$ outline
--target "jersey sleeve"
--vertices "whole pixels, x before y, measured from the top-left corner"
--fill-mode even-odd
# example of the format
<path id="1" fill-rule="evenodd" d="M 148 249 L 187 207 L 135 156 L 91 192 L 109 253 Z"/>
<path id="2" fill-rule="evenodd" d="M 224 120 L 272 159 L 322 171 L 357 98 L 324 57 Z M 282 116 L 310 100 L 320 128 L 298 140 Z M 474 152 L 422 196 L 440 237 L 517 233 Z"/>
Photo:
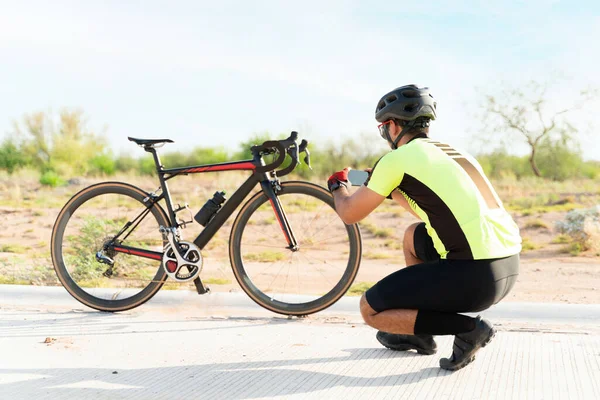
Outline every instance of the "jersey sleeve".
<path id="1" fill-rule="evenodd" d="M 403 168 L 399 164 L 394 156 L 394 152 L 390 152 L 381 158 L 375 165 L 372 171 L 371 176 L 367 184 L 368 188 L 383 196 L 387 196 L 395 189 L 399 186 L 404 174 Z"/>

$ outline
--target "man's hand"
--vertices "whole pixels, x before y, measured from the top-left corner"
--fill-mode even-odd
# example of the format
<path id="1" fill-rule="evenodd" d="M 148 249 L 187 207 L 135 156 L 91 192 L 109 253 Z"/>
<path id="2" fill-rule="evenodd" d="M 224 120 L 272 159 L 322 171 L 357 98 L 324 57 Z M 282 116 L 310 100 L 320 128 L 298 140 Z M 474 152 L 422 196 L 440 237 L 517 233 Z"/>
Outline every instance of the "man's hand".
<path id="1" fill-rule="evenodd" d="M 339 187 L 343 186 L 347 188 L 348 180 L 348 172 L 351 168 L 347 167 L 342 170 L 335 173 L 328 178 L 327 183 L 329 191 L 333 192 L 339 188 Z"/>

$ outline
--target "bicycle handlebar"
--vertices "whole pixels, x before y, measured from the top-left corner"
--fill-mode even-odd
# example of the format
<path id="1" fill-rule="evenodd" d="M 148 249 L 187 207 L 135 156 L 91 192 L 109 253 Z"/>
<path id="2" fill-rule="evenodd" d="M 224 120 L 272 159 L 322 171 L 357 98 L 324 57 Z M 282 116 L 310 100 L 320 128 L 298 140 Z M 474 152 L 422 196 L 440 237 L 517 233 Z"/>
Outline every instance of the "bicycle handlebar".
<path id="1" fill-rule="evenodd" d="M 283 176 L 291 172 L 299 163 L 298 159 L 299 153 L 305 152 L 304 162 L 312 169 L 310 166 L 310 154 L 307 148 L 309 142 L 304 139 L 301 142 L 299 146 L 296 141 L 298 138 L 298 134 L 296 131 L 292 131 L 290 136 L 286 139 L 277 141 L 267 141 L 260 145 L 252 146 L 251 151 L 256 156 L 268 155 L 277 152 L 279 155 L 275 161 L 267 165 L 256 167 L 256 173 L 262 173 L 272 171 L 279 167 L 284 161 L 287 154 L 292 158 L 292 162 L 285 168 L 277 172 L 277 176 Z"/>

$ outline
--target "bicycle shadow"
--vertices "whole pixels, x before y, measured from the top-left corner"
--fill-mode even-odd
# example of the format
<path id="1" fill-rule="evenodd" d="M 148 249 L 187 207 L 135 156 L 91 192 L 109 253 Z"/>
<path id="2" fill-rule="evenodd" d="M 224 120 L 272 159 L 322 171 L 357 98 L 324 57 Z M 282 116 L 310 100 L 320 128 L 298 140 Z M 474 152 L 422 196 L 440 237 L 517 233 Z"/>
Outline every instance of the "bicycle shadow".
<path id="1" fill-rule="evenodd" d="M 0 397 L 16 399 L 23 398 L 81 398 L 88 397 L 113 399 L 118 398 L 187 398 L 191 396 L 203 398 L 251 399 L 275 396 L 306 395 L 332 388 L 365 388 L 376 387 L 393 389 L 430 379 L 450 375 L 450 372 L 431 367 L 401 374 L 383 373 L 375 377 L 359 376 L 349 372 L 348 362 L 359 363 L 364 360 L 380 359 L 382 363 L 390 360 L 420 357 L 414 353 L 398 353 L 383 349 L 358 348 L 344 350 L 348 355 L 336 357 L 300 359 L 284 359 L 264 361 L 246 361 L 215 364 L 208 363 L 195 365 L 119 370 L 88 368 L 64 369 L 42 369 L 12 370 L 0 369 Z M 307 370 L 311 364 L 325 364 L 329 372 Z M 330 368 L 335 362 L 346 362 L 337 368 Z"/>
<path id="2" fill-rule="evenodd" d="M 267 325 L 277 325 L 295 322 L 283 317 L 214 317 L 208 316 L 183 319 L 166 319 L 136 320 L 136 315 L 128 314 L 100 313 L 96 311 L 83 312 L 78 311 L 46 313 L 46 318 L 42 320 L 36 319 L 29 320 L 22 318 L 22 314 L 16 314 L 21 318 L 3 318 L 0 322 L 0 338 L 21 337 L 35 337 L 56 335 L 56 331 L 60 329 L 60 336 L 122 335 L 134 333 L 163 333 L 175 330 L 179 332 L 187 332 L 234 329 L 240 325 L 228 327 L 224 326 L 184 328 L 180 327 L 172 328 L 174 326 L 196 322 L 226 322 L 233 321 L 246 323 L 243 328 L 261 327 Z M 142 327 L 150 324 L 154 327 L 150 329 Z"/>

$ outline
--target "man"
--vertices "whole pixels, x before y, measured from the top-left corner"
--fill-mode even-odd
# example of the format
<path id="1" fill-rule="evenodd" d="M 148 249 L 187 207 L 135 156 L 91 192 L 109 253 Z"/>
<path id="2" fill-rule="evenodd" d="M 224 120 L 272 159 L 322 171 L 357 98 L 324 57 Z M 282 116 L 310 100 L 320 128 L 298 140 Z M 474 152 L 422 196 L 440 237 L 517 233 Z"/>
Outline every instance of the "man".
<path id="1" fill-rule="evenodd" d="M 396 350 L 416 350 L 421 354 L 434 354 L 437 346 L 432 335 L 455 335 L 452 356 L 440 359 L 440 367 L 449 370 L 458 370 L 473 361 L 476 352 L 490 341 L 495 333 L 493 325 L 482 317 L 473 318 L 458 313 L 483 311 L 506 296 L 515 283 L 519 268 L 520 237 L 518 228 L 505 209 L 478 162 L 471 156 L 448 145 L 428 138 L 430 121 L 436 119 L 436 103 L 427 88 L 408 85 L 395 89 L 381 98 L 377 105 L 375 115 L 381 136 L 388 142 L 392 150 L 381 158 L 372 169 L 368 182 L 351 195 L 347 190 L 347 168 L 332 175 L 328 180 L 328 186 L 334 197 L 337 212 L 346 224 L 360 222 L 388 197 L 400 204 L 423 222 L 411 225 L 404 234 L 404 254 L 407 267 L 384 278 L 367 291 L 360 301 L 360 310 L 366 324 L 379 330 L 376 338 L 386 347 Z"/>

